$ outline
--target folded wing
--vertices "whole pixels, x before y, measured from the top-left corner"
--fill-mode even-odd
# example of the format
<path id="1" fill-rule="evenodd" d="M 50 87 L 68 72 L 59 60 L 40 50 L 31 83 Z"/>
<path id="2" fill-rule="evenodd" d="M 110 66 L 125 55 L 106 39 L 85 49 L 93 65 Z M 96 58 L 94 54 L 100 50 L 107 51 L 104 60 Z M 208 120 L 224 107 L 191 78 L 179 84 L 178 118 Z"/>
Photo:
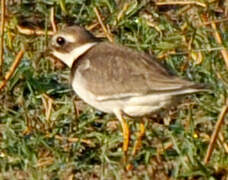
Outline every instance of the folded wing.
<path id="1" fill-rule="evenodd" d="M 86 85 L 90 92 L 97 96 L 98 100 L 103 100 L 119 98 L 127 98 L 133 96 L 138 96 L 143 94 L 160 93 L 167 93 L 169 92 L 174 95 L 183 94 L 199 91 L 203 89 L 201 85 L 193 83 L 189 81 L 181 79 L 176 76 L 172 75 L 162 66 L 148 55 L 133 50 L 129 48 L 108 43 L 100 43 L 89 50 L 86 54 L 79 58 L 77 62 L 74 66 L 77 66 L 76 71 L 71 71 L 74 73 L 78 72 L 85 81 Z"/>

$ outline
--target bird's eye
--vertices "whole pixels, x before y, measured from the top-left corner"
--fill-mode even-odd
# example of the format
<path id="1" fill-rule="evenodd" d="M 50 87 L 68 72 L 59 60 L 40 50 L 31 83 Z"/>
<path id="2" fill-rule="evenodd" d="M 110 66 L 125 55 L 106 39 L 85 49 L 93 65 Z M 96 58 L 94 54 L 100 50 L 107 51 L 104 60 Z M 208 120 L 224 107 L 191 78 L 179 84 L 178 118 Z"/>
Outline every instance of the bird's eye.
<path id="1" fill-rule="evenodd" d="M 60 36 L 61 37 L 57 37 L 56 41 L 59 46 L 63 46 L 65 43 L 65 39 L 64 38 Z"/>

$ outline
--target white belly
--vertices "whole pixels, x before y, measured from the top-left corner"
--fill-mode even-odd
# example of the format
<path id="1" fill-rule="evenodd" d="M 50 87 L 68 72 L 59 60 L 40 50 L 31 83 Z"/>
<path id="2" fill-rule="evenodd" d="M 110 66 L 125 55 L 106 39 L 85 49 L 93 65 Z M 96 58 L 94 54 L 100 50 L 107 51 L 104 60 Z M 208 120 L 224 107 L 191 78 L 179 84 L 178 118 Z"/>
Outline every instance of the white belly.
<path id="1" fill-rule="evenodd" d="M 171 96 L 163 94 L 164 95 L 153 94 L 151 95 L 147 95 L 135 97 L 131 97 L 125 104 L 124 109 L 123 107 L 123 112 L 131 116 L 141 116 L 155 112 L 161 109 L 162 108 L 164 108 L 171 104 L 172 101 Z"/>
<path id="2" fill-rule="evenodd" d="M 86 85 L 83 81 L 83 78 L 79 77 L 81 76 L 80 74 L 76 74 L 76 75 L 72 83 L 72 86 L 74 90 L 80 98 L 88 104 L 101 111 L 108 113 L 114 113 L 114 108 L 119 107 L 122 109 L 124 102 L 122 101 L 105 101 L 97 100 L 97 97 L 89 91 L 87 90 Z"/>

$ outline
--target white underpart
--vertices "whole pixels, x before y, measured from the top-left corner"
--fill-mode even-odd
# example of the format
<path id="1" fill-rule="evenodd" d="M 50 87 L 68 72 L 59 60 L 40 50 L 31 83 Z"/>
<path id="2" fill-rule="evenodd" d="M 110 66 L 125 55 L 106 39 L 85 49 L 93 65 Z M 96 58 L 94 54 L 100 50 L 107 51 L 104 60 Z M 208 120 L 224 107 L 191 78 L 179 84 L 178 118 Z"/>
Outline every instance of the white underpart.
<path id="1" fill-rule="evenodd" d="M 53 55 L 62 61 L 69 67 L 71 68 L 73 64 L 73 63 L 76 59 L 87 51 L 97 43 L 87 43 L 85 44 L 80 46 L 76 48 L 69 53 L 63 53 L 55 51 L 52 52 Z"/>

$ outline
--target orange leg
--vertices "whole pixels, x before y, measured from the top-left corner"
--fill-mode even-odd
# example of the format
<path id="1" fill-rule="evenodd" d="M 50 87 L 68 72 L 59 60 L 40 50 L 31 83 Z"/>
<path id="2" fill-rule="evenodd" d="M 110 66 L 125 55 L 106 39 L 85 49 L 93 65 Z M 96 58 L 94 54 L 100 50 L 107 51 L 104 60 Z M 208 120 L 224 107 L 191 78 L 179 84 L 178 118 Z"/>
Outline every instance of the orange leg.
<path id="1" fill-rule="evenodd" d="M 128 149 L 129 144 L 129 140 L 130 134 L 129 127 L 126 121 L 123 117 L 123 115 L 121 111 L 122 110 L 117 110 L 114 112 L 116 116 L 120 122 L 122 127 L 123 137 L 123 149 L 124 153 L 126 153 Z"/>
<path id="2" fill-rule="evenodd" d="M 145 132 L 145 127 L 143 123 L 140 123 L 140 129 L 138 133 L 137 134 L 137 138 L 132 151 L 132 155 L 135 155 L 138 150 L 140 150 L 140 149 L 142 145 L 142 137 L 144 136 Z"/>

